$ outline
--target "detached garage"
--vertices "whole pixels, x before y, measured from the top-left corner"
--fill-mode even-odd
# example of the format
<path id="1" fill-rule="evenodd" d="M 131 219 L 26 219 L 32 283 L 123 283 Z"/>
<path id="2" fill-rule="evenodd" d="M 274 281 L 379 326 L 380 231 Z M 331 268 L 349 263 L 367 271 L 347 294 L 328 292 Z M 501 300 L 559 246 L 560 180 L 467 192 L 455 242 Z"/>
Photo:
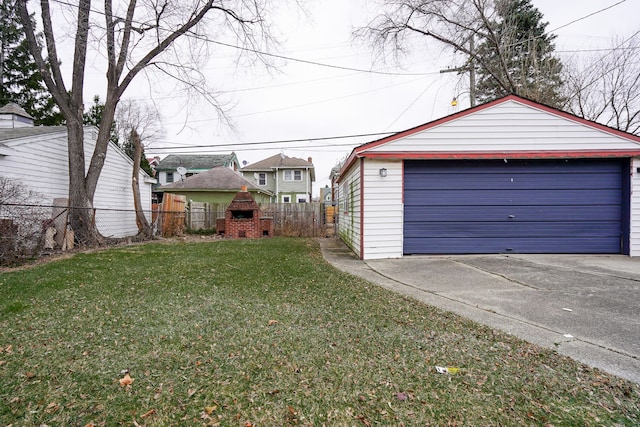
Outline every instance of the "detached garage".
<path id="1" fill-rule="evenodd" d="M 413 254 L 546 253 L 640 254 L 640 181 L 640 137 L 615 130 L 515 96 L 509 96 L 436 121 L 357 147 L 347 160 L 337 180 L 339 200 L 339 235 L 362 259 L 397 257 Z"/>

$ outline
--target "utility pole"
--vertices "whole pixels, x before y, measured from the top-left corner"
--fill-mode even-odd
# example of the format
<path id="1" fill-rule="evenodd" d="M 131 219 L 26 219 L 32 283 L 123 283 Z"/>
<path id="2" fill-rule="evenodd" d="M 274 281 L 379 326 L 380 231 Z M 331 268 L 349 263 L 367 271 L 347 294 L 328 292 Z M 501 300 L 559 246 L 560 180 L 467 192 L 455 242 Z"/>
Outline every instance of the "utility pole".
<path id="1" fill-rule="evenodd" d="M 448 68 L 440 71 L 440 73 L 458 72 L 462 72 L 469 71 L 469 88 L 470 106 L 473 107 L 476 105 L 476 89 L 475 91 L 476 82 L 475 63 L 473 55 L 475 48 L 474 39 L 473 35 L 469 38 L 470 55 L 469 60 L 466 66 L 453 68 Z"/>

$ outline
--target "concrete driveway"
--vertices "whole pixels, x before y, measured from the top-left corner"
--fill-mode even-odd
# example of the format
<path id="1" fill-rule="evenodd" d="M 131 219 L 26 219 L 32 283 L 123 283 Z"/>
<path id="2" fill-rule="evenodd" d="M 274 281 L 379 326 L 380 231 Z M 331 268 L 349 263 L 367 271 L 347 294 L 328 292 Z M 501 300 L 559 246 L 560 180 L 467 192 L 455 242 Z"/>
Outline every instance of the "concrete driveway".
<path id="1" fill-rule="evenodd" d="M 324 258 L 338 268 L 390 289 L 514 335 L 531 342 L 553 349 L 588 365 L 636 382 L 640 384 L 640 259 L 617 255 L 516 255 L 414 256 L 396 259 L 361 261 L 338 239 L 320 239 Z"/>

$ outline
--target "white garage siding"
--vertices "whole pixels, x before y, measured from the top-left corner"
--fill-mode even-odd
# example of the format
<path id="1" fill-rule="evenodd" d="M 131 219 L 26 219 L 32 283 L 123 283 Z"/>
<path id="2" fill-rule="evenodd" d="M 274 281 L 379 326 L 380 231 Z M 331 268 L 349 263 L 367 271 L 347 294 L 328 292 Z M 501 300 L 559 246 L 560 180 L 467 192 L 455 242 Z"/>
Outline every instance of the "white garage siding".
<path id="1" fill-rule="evenodd" d="M 51 205 L 54 198 L 68 198 L 68 174 L 66 141 L 66 129 L 61 127 L 50 128 L 54 132 L 17 140 L 5 141 L 5 145 L 8 149 L 6 156 L 0 156 L 0 176 L 16 181 L 28 189 L 37 193 L 43 197 L 39 203 L 46 205 Z"/>
<path id="2" fill-rule="evenodd" d="M 590 151 L 638 149 L 638 144 L 607 130 L 603 127 L 595 127 L 563 117 L 559 114 L 531 106 L 516 100 L 512 100 L 451 119 L 447 118 L 424 125 L 393 141 L 367 149 L 366 153 L 382 153 L 386 152 L 405 153 L 479 153 L 483 152 L 496 153 L 517 151 L 543 153 L 569 151 Z"/>
<path id="3" fill-rule="evenodd" d="M 338 232 L 340 237 L 345 243 L 349 247 L 360 257 L 362 257 L 361 248 L 361 185 L 360 170 L 361 162 L 358 161 L 348 170 L 344 174 L 339 183 L 339 202 L 337 207 L 338 221 Z"/>
<path id="4" fill-rule="evenodd" d="M 68 164 L 66 127 L 54 127 L 36 130 L 41 134 L 4 141 L 6 149 L 0 157 L 0 175 L 19 182 L 27 188 L 41 196 L 37 204 L 52 205 L 55 198 L 68 198 Z M 94 207 L 98 209 L 96 216 L 96 224 L 103 235 L 111 237 L 123 237 L 137 234 L 131 185 L 132 161 L 118 148 L 109 143 L 104 166 L 98 182 L 94 199 Z M 151 180 L 142 170 L 139 175 L 141 203 L 148 220 L 151 221 Z M 85 127 L 85 156 L 87 168 L 91 158 L 97 136 L 97 128 Z"/>
<path id="5" fill-rule="evenodd" d="M 402 257 L 403 243 L 403 170 L 401 161 L 365 161 L 363 171 L 363 185 L 364 195 L 363 200 L 364 222 L 363 259 L 392 258 Z M 381 177 L 379 173 L 382 168 L 386 169 L 387 177 Z"/>
<path id="6" fill-rule="evenodd" d="M 630 212 L 630 237 L 629 241 L 630 245 L 630 256 L 640 256 L 640 173 L 636 171 L 640 168 L 640 158 L 637 157 L 632 159 L 631 164 L 631 189 Z"/>

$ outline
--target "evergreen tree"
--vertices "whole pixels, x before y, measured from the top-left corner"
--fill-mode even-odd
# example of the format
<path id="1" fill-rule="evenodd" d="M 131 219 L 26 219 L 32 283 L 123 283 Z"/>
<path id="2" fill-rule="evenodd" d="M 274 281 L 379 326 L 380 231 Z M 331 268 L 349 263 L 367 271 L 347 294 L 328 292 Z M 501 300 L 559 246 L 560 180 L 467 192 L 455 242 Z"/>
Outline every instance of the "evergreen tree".
<path id="1" fill-rule="evenodd" d="M 36 65 L 29 51 L 22 24 L 16 12 L 15 0 L 0 0 L 0 106 L 12 102 L 19 105 L 34 118 L 35 125 L 60 125 L 65 121 L 57 108 L 54 100 L 47 90 Z"/>
<path id="2" fill-rule="evenodd" d="M 562 64 L 554 55 L 555 46 L 553 42 L 557 36 L 546 33 L 548 23 L 542 22 L 543 14 L 531 4 L 531 0 L 495 0 L 496 20 L 490 24 L 489 37 L 483 38 L 476 51 L 477 58 L 481 58 L 483 66 L 477 68 L 476 96 L 479 102 L 486 102 L 512 93 L 555 107 L 563 104 L 561 93 L 562 80 L 561 76 Z"/>

